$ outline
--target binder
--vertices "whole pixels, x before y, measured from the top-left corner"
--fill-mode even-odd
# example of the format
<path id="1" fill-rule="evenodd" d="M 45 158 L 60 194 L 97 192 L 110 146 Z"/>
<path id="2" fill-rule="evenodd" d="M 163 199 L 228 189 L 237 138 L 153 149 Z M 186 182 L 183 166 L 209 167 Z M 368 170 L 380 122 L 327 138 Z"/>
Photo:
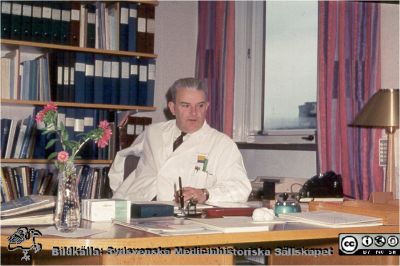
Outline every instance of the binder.
<path id="1" fill-rule="evenodd" d="M 60 43 L 67 45 L 71 44 L 70 26 L 71 28 L 71 3 L 69 2 L 62 2 L 60 6 L 61 10 L 61 22 L 60 39 Z"/>
<path id="2" fill-rule="evenodd" d="M 46 1 L 42 1 L 42 23 L 41 42 L 50 43 L 51 41 L 52 21 L 52 12 L 51 3 Z"/>
<path id="3" fill-rule="evenodd" d="M 1 4 L 1 38 L 9 39 L 11 36 L 11 6 L 12 6 L 11 2 L 6 1 L 2 1 Z"/>
<path id="4" fill-rule="evenodd" d="M 63 64 L 63 82 L 61 94 L 61 101 L 66 102 L 68 102 L 69 97 L 70 93 L 69 94 L 70 82 L 70 73 L 69 75 L 70 69 L 69 65 L 70 59 L 70 52 L 64 52 L 63 59 L 64 59 Z"/>
<path id="5" fill-rule="evenodd" d="M 67 109 L 64 107 L 58 107 L 57 122 L 57 126 L 60 127 L 61 127 L 62 124 L 65 128 L 67 121 L 66 123 L 66 119 L 67 113 L 66 115 Z M 61 141 L 57 141 L 54 146 L 52 146 L 53 151 L 57 151 L 58 152 L 62 150 L 62 146 L 60 142 Z"/>
<path id="6" fill-rule="evenodd" d="M 147 103 L 147 84 L 148 76 L 147 71 L 148 64 L 147 59 L 145 59 L 141 58 L 139 61 L 139 78 L 138 95 L 137 102 L 138 100 L 138 105 L 143 106 L 145 106 Z"/>
<path id="7" fill-rule="evenodd" d="M 69 55 L 69 81 L 68 100 L 66 101 L 73 102 L 75 99 L 75 75 L 74 77 L 75 71 L 75 64 L 76 58 L 75 60 L 76 54 L 75 52 L 70 52 Z"/>
<path id="8" fill-rule="evenodd" d="M 54 43 L 61 43 L 61 25 L 62 27 L 61 18 L 61 4 L 58 2 L 52 2 L 50 3 L 51 11 L 51 42 Z"/>
<path id="9" fill-rule="evenodd" d="M 138 87 L 139 78 L 138 71 L 138 59 L 135 57 L 131 57 L 130 60 L 130 66 L 129 85 L 129 105 L 137 105 Z"/>
<path id="10" fill-rule="evenodd" d="M 32 3 L 32 22 L 31 27 L 32 33 L 31 37 L 32 41 L 36 42 L 40 42 L 41 41 L 42 29 L 42 4 L 39 0 L 38 2 L 34 1 L 30 3 Z"/>
<path id="11" fill-rule="evenodd" d="M 136 41 L 137 27 L 137 4 L 135 3 L 129 3 L 129 8 L 128 27 L 128 50 L 131 51 L 136 51 Z"/>
<path id="12" fill-rule="evenodd" d="M 154 53 L 154 43 L 155 23 L 155 7 L 152 5 L 147 5 L 146 8 L 146 48 L 145 52 L 150 53 Z"/>
<path id="13" fill-rule="evenodd" d="M 55 53 L 56 57 L 57 73 L 57 76 L 56 85 L 57 83 L 55 97 L 56 101 L 62 101 L 63 97 L 64 79 L 63 75 L 64 71 L 64 52 L 57 52 Z"/>
<path id="14" fill-rule="evenodd" d="M 74 129 L 73 127 L 74 134 L 73 138 L 70 138 L 76 141 L 80 141 L 78 140 L 82 137 L 81 133 L 82 135 L 84 132 L 84 121 L 85 113 L 84 109 L 80 108 L 74 108 Z"/>
<path id="15" fill-rule="evenodd" d="M 89 131 L 94 129 L 95 128 L 94 113 L 94 109 L 83 109 L 84 111 L 84 132 L 89 132 Z M 82 148 L 81 154 L 82 158 L 87 159 L 93 159 L 93 151 L 95 143 L 94 141 L 90 141 L 84 145 Z"/>
<path id="16" fill-rule="evenodd" d="M 76 55 L 75 68 L 75 72 L 74 76 L 75 80 L 75 102 L 85 103 L 85 62 L 86 58 L 85 57 L 85 53 L 79 52 L 78 52 L 74 55 Z"/>
<path id="17" fill-rule="evenodd" d="M 120 96 L 119 81 L 120 71 L 120 67 L 119 58 L 116 56 L 112 56 L 111 69 L 111 103 L 116 105 L 119 104 Z"/>
<path id="18" fill-rule="evenodd" d="M 107 55 L 104 56 L 103 69 L 103 95 L 102 100 L 101 102 L 105 104 L 111 104 L 112 96 L 112 85 L 111 70 L 112 65 L 111 56 Z"/>
<path id="19" fill-rule="evenodd" d="M 77 109 L 73 108 L 65 108 L 65 128 L 68 134 L 70 140 L 76 140 L 75 135 L 74 129 L 75 127 L 75 121 L 76 113 L 75 113 Z"/>
<path id="20" fill-rule="evenodd" d="M 23 2 L 22 11 L 22 23 L 21 36 L 21 40 L 30 41 L 32 40 L 32 3 L 27 1 L 28 2 Z"/>
<path id="21" fill-rule="evenodd" d="M 94 59 L 95 57 L 95 67 L 94 72 L 95 70 L 94 81 L 94 103 L 102 103 L 103 99 L 103 92 L 104 88 L 103 77 L 103 66 L 104 56 L 101 54 L 95 54 Z"/>
<path id="22" fill-rule="evenodd" d="M 137 41 L 136 48 L 138 52 L 145 52 L 146 50 L 146 7 L 144 4 L 138 3 L 137 6 L 137 36 L 136 34 Z"/>
<path id="23" fill-rule="evenodd" d="M 91 53 L 86 53 L 85 56 L 86 63 L 85 64 L 85 103 L 93 103 L 94 101 L 94 55 Z"/>
<path id="24" fill-rule="evenodd" d="M 120 83 L 120 99 L 119 103 L 122 105 L 128 105 L 129 103 L 129 71 L 130 73 L 129 58 L 127 57 L 120 57 L 121 64 Z"/>
<path id="25" fill-rule="evenodd" d="M 22 19 L 22 4 L 19 2 L 12 2 L 11 9 L 11 36 L 10 34 L 11 39 L 13 39 L 17 40 L 21 39 Z"/>
<path id="26" fill-rule="evenodd" d="M 120 19 L 119 23 L 120 23 L 119 27 L 120 37 L 120 41 L 119 50 L 126 51 L 128 50 L 128 37 L 129 31 L 128 22 L 129 14 L 128 3 L 124 2 L 121 2 L 120 5 Z"/>
<path id="27" fill-rule="evenodd" d="M 86 39 L 87 37 L 86 47 L 91 48 L 95 48 L 95 42 L 96 36 L 95 31 L 96 33 L 95 27 L 96 7 L 91 4 L 87 4 L 86 8 L 87 10 L 87 34 Z"/>
<path id="28" fill-rule="evenodd" d="M 80 36 L 80 12 L 81 6 L 80 2 L 73 1 L 72 3 L 71 1 L 71 7 L 70 26 L 70 44 L 74 46 L 79 46 Z"/>
<path id="29" fill-rule="evenodd" d="M 155 59 L 147 59 L 148 66 L 147 71 L 148 69 L 147 76 L 148 80 L 147 81 L 147 89 L 146 106 L 154 106 L 154 91 L 155 87 L 156 67 L 156 63 Z"/>

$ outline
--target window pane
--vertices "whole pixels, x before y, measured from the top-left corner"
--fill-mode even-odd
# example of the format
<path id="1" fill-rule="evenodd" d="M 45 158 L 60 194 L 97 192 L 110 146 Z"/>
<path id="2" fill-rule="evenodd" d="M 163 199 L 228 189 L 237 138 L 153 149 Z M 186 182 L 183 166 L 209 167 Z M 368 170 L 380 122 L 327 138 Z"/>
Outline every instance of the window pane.
<path id="1" fill-rule="evenodd" d="M 317 66 L 318 5 L 317 1 L 267 1 L 266 5 L 265 48 L 265 58 L 264 117 L 264 131 L 286 129 L 305 129 L 316 128 L 316 108 Z"/>

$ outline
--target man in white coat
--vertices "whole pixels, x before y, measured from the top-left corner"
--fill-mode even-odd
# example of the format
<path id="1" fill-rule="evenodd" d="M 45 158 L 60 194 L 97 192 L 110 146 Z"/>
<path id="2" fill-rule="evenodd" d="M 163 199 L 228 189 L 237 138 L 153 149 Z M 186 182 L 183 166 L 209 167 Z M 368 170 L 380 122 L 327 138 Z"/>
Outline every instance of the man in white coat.
<path id="1" fill-rule="evenodd" d="M 210 127 L 205 120 L 206 112 L 209 105 L 207 101 L 207 87 L 203 82 L 194 78 L 185 78 L 178 80 L 168 89 L 172 99 L 168 103 L 169 110 L 177 119 L 151 125 L 135 140 L 131 146 L 118 152 L 109 173 L 111 187 L 114 193 L 114 198 L 121 198 L 133 201 L 150 201 L 156 199 L 160 201 L 169 201 L 174 200 L 174 195 L 178 185 L 179 176 L 181 177 L 184 200 L 195 199 L 200 203 L 209 202 L 246 202 L 251 190 L 251 186 L 245 170 L 241 154 L 236 145 L 228 136 Z M 130 154 L 141 156 L 137 168 L 123 181 L 124 162 L 125 157 Z"/>

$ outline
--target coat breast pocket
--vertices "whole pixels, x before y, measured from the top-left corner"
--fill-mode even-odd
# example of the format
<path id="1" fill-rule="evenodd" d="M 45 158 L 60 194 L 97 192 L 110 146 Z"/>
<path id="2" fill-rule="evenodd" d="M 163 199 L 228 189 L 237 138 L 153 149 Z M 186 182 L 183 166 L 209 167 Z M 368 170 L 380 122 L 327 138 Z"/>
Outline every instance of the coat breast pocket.
<path id="1" fill-rule="evenodd" d="M 200 188 L 208 188 L 213 187 L 216 183 L 217 179 L 215 178 L 217 177 L 212 174 L 206 171 L 196 170 L 194 170 L 192 174 L 191 178 L 194 184 L 196 184 L 195 187 Z"/>

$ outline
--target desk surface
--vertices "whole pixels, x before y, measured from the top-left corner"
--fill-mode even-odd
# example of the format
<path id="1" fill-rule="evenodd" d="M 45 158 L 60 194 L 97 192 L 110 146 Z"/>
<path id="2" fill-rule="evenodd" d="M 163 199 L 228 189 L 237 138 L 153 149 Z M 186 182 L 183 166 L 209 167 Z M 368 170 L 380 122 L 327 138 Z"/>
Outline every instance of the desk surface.
<path id="1" fill-rule="evenodd" d="M 183 246 L 187 247 L 194 246 L 203 246 L 264 243 L 268 243 L 280 241 L 313 240 L 328 239 L 337 239 L 339 233 L 400 233 L 399 226 L 381 226 L 367 227 L 345 228 L 336 229 L 330 228 L 323 228 L 315 226 L 297 223 L 279 224 L 274 225 L 271 231 L 244 233 L 226 233 L 189 235 L 179 236 L 159 236 L 146 232 L 110 223 L 94 223 L 83 220 L 81 226 L 85 228 L 101 229 L 107 232 L 105 232 L 82 238 L 68 238 L 46 235 L 40 236 L 40 242 L 43 250 L 50 250 L 55 246 L 90 246 L 105 249 L 111 245 L 115 248 L 121 248 L 125 247 L 134 248 L 163 248 Z M 7 247 L 8 243 L 8 237 L 15 232 L 16 227 L 3 227 L 1 234 L 1 247 Z M 36 229 L 45 228 L 38 226 L 36 227 L 32 226 Z"/>

